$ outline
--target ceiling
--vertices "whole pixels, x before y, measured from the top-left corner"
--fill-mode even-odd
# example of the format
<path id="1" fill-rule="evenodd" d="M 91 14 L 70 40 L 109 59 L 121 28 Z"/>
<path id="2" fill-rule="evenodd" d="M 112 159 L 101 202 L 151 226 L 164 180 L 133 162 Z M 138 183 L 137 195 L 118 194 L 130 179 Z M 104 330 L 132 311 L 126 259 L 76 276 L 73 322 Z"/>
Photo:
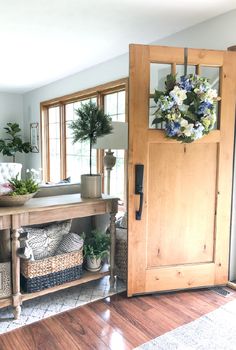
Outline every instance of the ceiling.
<path id="1" fill-rule="evenodd" d="M 0 91 L 22 93 L 44 85 L 92 66 L 127 52 L 129 43 L 142 43 L 146 44 L 170 35 L 176 32 L 208 19 L 236 8 L 236 0 L 101 0 L 40 0 L 36 1 L 28 0 L 0 0 L 1 9 L 0 16 L 0 40 L 1 46 L 0 63 Z"/>

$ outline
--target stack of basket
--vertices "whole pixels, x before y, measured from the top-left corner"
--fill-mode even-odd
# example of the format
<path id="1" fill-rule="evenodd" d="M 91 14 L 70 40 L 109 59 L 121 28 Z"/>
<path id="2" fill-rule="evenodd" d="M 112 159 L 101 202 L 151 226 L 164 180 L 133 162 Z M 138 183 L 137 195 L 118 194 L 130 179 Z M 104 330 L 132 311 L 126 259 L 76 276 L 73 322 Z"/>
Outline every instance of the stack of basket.
<path id="1" fill-rule="evenodd" d="M 126 282 L 127 280 L 127 267 L 128 255 L 127 234 L 127 229 L 120 228 L 116 228 L 116 238 L 115 259 L 115 272 L 117 276 L 117 277 Z"/>
<path id="2" fill-rule="evenodd" d="M 127 234 L 127 213 L 125 213 L 121 218 L 117 220 L 116 225 L 116 235 L 115 256 L 115 272 L 118 278 L 119 278 L 126 282 L 127 280 L 127 267 L 128 255 Z"/>
<path id="3" fill-rule="evenodd" d="M 21 286 L 24 291 L 29 293 L 38 291 L 55 286 L 81 278 L 82 272 L 83 257 L 82 248 L 78 251 L 72 252 L 53 256 L 45 259 L 32 261 L 26 260 L 21 259 Z"/>
<path id="4" fill-rule="evenodd" d="M 38 291 L 66 283 L 80 278 L 82 274 L 83 254 L 83 241 L 81 237 L 75 233 L 68 232 L 70 229 L 70 223 L 66 222 L 59 223 L 53 223 L 46 227 L 24 227 L 21 233 L 21 247 L 19 250 L 19 254 L 21 258 L 21 286 L 24 291 L 29 293 Z M 26 259 L 26 255 L 24 255 L 27 249 L 30 251 L 30 259 Z"/>

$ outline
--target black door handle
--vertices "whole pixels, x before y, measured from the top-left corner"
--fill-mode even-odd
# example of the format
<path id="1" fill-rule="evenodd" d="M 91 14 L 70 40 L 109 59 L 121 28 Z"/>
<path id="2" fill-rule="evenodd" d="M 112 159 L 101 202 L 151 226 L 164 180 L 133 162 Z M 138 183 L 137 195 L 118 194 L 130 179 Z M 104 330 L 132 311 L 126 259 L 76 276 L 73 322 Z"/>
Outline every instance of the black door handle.
<path id="1" fill-rule="evenodd" d="M 136 220 L 141 220 L 143 204 L 143 181 L 144 165 L 140 164 L 136 164 L 135 167 L 135 194 L 138 194 L 140 197 L 139 209 L 136 212 Z"/>
<path id="2" fill-rule="evenodd" d="M 136 210 L 136 220 L 141 220 L 142 213 L 143 203 L 143 192 L 141 192 L 139 193 L 140 197 L 140 201 L 139 208 L 140 209 Z"/>

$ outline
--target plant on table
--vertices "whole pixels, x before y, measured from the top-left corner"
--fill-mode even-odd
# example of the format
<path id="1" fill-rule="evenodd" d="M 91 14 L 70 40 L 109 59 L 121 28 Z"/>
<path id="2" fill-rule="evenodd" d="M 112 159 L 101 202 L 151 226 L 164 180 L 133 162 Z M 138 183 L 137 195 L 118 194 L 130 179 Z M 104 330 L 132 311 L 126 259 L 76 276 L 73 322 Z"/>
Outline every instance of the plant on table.
<path id="1" fill-rule="evenodd" d="M 89 174 L 85 174 L 81 175 L 81 197 L 88 198 L 97 198 L 101 197 L 101 175 L 96 174 L 92 174 L 92 146 L 97 142 L 97 138 L 111 133 L 112 131 L 111 118 L 101 109 L 94 103 L 90 100 L 88 103 L 82 104 L 80 108 L 76 109 L 75 112 L 78 117 L 77 119 L 71 122 L 69 126 L 72 130 L 73 144 L 79 141 L 84 142 L 89 140 L 89 166 L 90 170 Z"/>
<path id="2" fill-rule="evenodd" d="M 39 186 L 37 182 L 31 178 L 32 177 L 23 180 L 19 180 L 18 177 L 17 175 L 15 178 L 8 179 L 11 190 L 8 195 L 12 196 L 23 195 L 29 194 L 37 192 Z"/>
<path id="3" fill-rule="evenodd" d="M 111 119 L 109 115 L 105 114 L 103 110 L 99 108 L 96 104 L 91 101 L 87 103 L 82 103 L 81 107 L 75 110 L 75 112 L 78 117 L 77 119 L 71 122 L 69 127 L 72 129 L 73 143 L 75 143 L 79 141 L 83 142 L 85 141 L 89 141 L 90 148 L 89 157 L 89 163 L 90 171 L 89 175 L 92 176 L 92 145 L 96 143 L 97 138 L 111 133 L 112 131 Z"/>

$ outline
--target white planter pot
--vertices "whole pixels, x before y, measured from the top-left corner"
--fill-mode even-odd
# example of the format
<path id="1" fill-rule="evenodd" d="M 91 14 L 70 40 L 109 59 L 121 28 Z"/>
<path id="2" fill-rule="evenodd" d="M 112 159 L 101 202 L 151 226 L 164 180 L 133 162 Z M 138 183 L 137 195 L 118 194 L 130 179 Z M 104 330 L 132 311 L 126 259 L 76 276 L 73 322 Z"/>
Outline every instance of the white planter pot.
<path id="1" fill-rule="evenodd" d="M 102 189 L 101 182 L 101 175 L 99 174 L 92 175 L 86 174 L 85 175 L 81 175 L 81 198 L 100 198 L 101 196 L 101 187 Z"/>
<path id="2" fill-rule="evenodd" d="M 0 183 L 4 183 L 7 182 L 8 179 L 15 177 L 18 175 L 18 179 L 21 179 L 21 174 L 22 164 L 18 163 L 0 163 Z"/>
<path id="3" fill-rule="evenodd" d="M 86 260 L 86 269 L 90 271 L 99 271 L 101 268 L 101 258 L 89 257 L 87 257 Z"/>

